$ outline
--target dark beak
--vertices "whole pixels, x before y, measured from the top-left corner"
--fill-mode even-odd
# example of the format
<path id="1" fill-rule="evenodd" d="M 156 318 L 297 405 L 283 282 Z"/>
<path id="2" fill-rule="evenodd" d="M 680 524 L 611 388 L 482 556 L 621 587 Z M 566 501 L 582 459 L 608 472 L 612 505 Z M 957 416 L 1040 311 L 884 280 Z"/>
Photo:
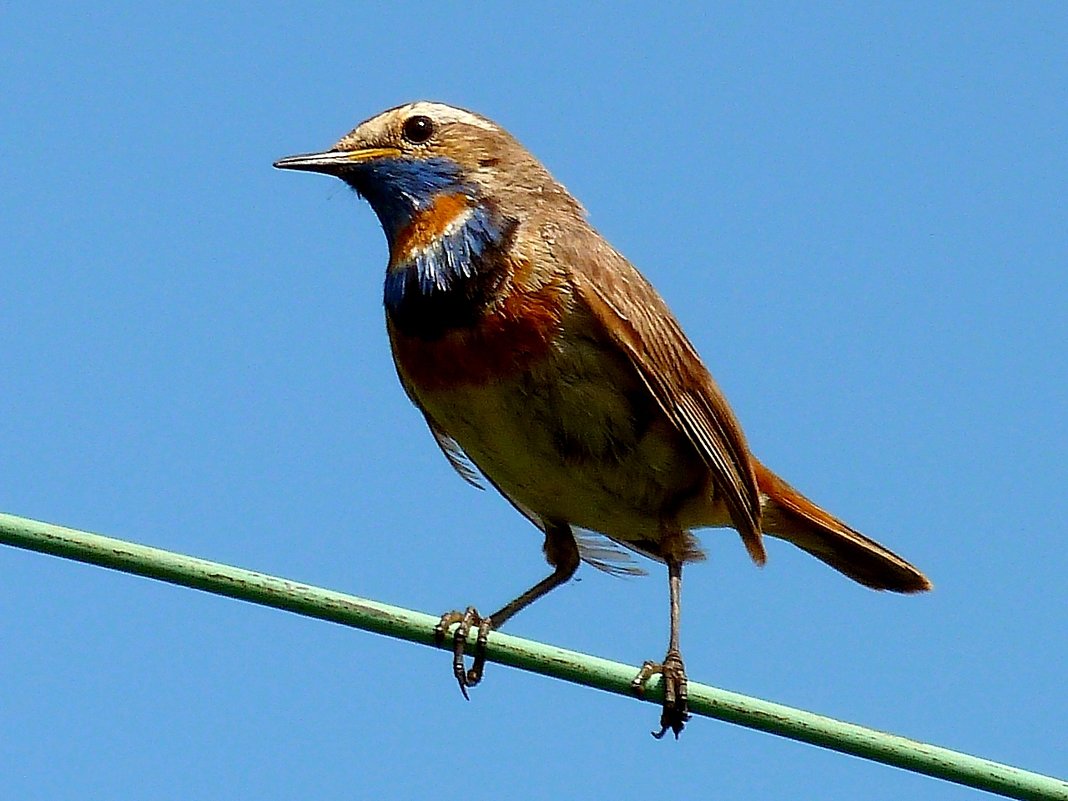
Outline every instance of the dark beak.
<path id="1" fill-rule="evenodd" d="M 398 157 L 401 152 L 398 148 L 376 147 L 352 150 L 332 150 L 323 152 L 298 155 L 283 158 L 275 162 L 273 166 L 280 169 L 316 172 L 339 177 L 351 167 L 379 158 Z"/>

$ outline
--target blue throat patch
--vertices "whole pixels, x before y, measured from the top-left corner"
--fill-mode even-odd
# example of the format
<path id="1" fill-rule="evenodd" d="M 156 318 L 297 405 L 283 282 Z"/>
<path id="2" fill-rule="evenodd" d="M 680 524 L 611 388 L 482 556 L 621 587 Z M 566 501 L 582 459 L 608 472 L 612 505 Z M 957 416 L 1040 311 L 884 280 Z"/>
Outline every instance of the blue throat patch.
<path id="1" fill-rule="evenodd" d="M 430 209 L 440 194 L 463 194 L 474 200 L 474 206 L 465 222 L 426 247 L 405 263 L 391 265 L 385 278 L 384 301 L 387 309 L 397 324 L 426 336 L 438 335 L 448 328 L 471 324 L 500 281 L 500 268 L 492 257 L 510 235 L 511 226 L 500 220 L 489 205 L 478 200 L 476 188 L 466 181 L 461 166 L 449 158 L 437 157 L 428 159 L 400 158 L 378 159 L 355 166 L 342 176 L 372 206 L 392 247 L 397 237 L 420 213 Z"/>
<path id="2" fill-rule="evenodd" d="M 438 193 L 452 193 L 469 191 L 460 166 L 451 159 L 437 157 L 429 159 L 379 159 L 355 166 L 342 177 L 369 202 L 379 219 L 391 243 L 399 232 L 410 223 L 415 214 L 429 208 Z"/>

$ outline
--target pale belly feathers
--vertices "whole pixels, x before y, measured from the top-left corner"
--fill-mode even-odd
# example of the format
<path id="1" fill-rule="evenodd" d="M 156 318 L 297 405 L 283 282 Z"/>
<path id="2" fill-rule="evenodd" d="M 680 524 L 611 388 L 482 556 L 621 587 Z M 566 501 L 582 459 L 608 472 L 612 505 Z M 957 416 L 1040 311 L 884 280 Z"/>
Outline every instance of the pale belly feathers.
<path id="1" fill-rule="evenodd" d="M 708 472 L 692 447 L 659 410 L 633 369 L 618 354 L 604 352 L 600 344 L 588 338 L 563 334 L 546 357 L 521 372 L 486 384 L 417 392 L 418 400 L 432 419 L 459 444 L 474 463 L 508 496 L 546 520 L 566 522 L 630 544 L 657 542 L 666 525 L 674 530 L 730 523 L 725 511 L 714 499 Z"/>

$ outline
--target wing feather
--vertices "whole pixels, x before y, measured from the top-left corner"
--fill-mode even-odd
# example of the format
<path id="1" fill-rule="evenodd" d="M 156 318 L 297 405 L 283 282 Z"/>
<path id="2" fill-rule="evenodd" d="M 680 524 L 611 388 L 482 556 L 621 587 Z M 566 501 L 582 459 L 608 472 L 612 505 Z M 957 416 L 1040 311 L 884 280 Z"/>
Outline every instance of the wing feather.
<path id="1" fill-rule="evenodd" d="M 686 436 L 711 471 L 716 492 L 721 495 L 751 557 L 760 565 L 765 561 L 760 525 L 760 503 L 753 462 L 739 424 L 722 394 L 680 326 L 658 293 L 626 259 L 616 252 L 590 229 L 589 236 L 570 239 L 563 254 L 556 248 L 571 267 L 578 298 L 583 302 L 613 343 L 627 357 L 664 414 Z"/>
<path id="2" fill-rule="evenodd" d="M 474 463 L 457 442 L 434 422 L 429 416 L 424 413 L 427 424 L 435 440 L 445 457 L 458 474 L 468 483 L 480 490 L 485 489 L 481 479 L 482 474 Z"/>

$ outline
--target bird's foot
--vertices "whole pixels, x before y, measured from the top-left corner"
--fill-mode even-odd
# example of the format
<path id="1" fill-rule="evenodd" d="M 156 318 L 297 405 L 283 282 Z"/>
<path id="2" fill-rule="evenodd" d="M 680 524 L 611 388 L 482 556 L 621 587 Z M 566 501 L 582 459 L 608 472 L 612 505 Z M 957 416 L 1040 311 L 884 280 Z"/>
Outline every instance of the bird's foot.
<path id="1" fill-rule="evenodd" d="M 649 661 L 644 662 L 641 669 L 632 682 L 632 690 L 640 697 L 644 697 L 646 682 L 654 675 L 660 674 L 664 690 L 664 697 L 659 732 L 651 732 L 655 738 L 661 739 L 670 728 L 677 740 L 690 716 L 687 711 L 687 679 L 680 653 L 676 650 L 669 650 L 661 664 Z"/>
<path id="2" fill-rule="evenodd" d="M 464 698 L 469 700 L 468 688 L 475 686 L 481 681 L 485 665 L 487 638 L 493 626 L 491 617 L 483 618 L 474 607 L 468 607 L 464 612 L 452 611 L 444 613 L 435 628 L 435 640 L 438 645 L 443 645 L 449 629 L 454 624 L 458 624 L 452 635 L 453 641 L 453 672 Z M 467 669 L 464 662 L 465 649 L 469 632 L 472 625 L 478 626 L 478 634 L 471 668 Z"/>

